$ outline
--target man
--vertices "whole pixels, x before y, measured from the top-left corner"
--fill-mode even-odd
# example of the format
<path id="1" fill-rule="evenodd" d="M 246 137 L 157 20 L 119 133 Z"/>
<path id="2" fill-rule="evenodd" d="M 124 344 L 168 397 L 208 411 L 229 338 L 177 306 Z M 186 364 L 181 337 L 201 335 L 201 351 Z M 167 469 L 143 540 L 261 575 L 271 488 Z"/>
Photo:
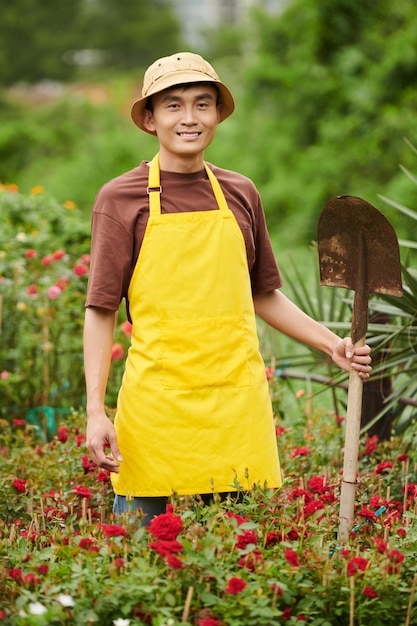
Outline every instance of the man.
<path id="1" fill-rule="evenodd" d="M 92 219 L 91 271 L 87 298 L 84 336 L 87 397 L 87 446 L 95 463 L 111 472 L 115 495 L 114 513 L 140 507 L 146 524 L 151 517 L 164 511 L 169 495 L 225 493 L 251 489 L 256 484 L 278 489 L 281 477 L 270 398 L 256 332 L 255 313 L 278 331 L 327 353 L 343 370 L 356 369 L 365 380 L 371 371 L 369 346 L 354 349 L 349 339 L 342 339 L 303 313 L 280 292 L 281 280 L 268 236 L 259 195 L 253 183 L 244 176 L 204 163 L 204 151 L 213 139 L 218 125 L 235 110 L 232 94 L 205 59 L 190 53 L 180 53 L 157 60 L 145 73 L 142 96 L 132 107 L 132 120 L 141 129 L 158 137 L 159 152 L 154 159 L 107 183 L 98 193 Z M 110 365 L 115 314 L 124 296 L 132 325 L 132 339 L 118 401 L 114 426 L 104 412 L 104 397 Z M 111 455 L 102 449 L 109 444 Z"/>

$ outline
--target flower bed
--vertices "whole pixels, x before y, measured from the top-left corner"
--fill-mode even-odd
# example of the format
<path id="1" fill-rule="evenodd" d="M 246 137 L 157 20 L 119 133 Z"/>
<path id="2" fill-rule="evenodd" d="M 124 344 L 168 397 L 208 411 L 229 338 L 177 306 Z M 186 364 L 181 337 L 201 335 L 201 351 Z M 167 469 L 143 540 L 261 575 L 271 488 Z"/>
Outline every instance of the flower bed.
<path id="1" fill-rule="evenodd" d="M 324 413 L 302 418 L 303 426 L 277 425 L 277 435 L 285 476 L 284 486 L 276 493 L 259 489 L 235 502 L 216 502 L 208 508 L 175 496 L 168 513 L 158 517 L 145 530 L 130 516 L 117 525 L 111 514 L 112 496 L 108 474 L 90 462 L 84 446 L 84 415 L 72 412 L 59 427 L 56 436 L 48 444 L 39 440 L 31 427 L 19 420 L 1 422 L 0 441 L 1 460 L 0 499 L 1 524 L 0 615 L 5 625 L 94 624 L 124 626 L 133 625 L 172 626 L 182 624 L 198 626 L 271 626 L 277 624 L 396 626 L 417 624 L 417 608 L 413 607 L 417 578 L 415 507 L 417 492 L 412 428 L 403 439 L 381 444 L 374 438 L 362 442 L 355 527 L 346 546 L 337 544 L 341 436 L 340 421 Z"/>

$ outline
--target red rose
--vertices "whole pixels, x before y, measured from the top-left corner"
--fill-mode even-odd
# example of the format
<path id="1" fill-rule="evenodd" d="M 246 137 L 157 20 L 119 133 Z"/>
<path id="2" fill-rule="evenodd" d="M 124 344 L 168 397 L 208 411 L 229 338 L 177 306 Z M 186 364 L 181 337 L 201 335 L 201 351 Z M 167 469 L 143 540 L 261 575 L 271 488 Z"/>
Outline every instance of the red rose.
<path id="1" fill-rule="evenodd" d="M 181 553 L 183 549 L 182 544 L 175 539 L 173 540 L 160 540 L 150 543 L 149 546 L 150 548 L 162 556 L 167 556 L 173 553 Z"/>
<path id="2" fill-rule="evenodd" d="M 392 469 L 393 465 L 393 462 L 391 461 L 386 461 L 381 463 L 376 467 L 375 472 L 376 474 L 380 474 L 384 471 L 387 470 Z"/>
<path id="3" fill-rule="evenodd" d="M 288 563 L 292 566 L 297 567 L 299 566 L 299 559 L 297 553 L 293 550 L 289 548 L 285 548 L 284 553 L 285 558 Z"/>
<path id="4" fill-rule="evenodd" d="M 325 493 L 328 489 L 326 482 L 326 478 L 322 476 L 313 476 L 308 483 L 308 489 L 310 489 L 313 493 L 317 493 L 321 494 Z"/>
<path id="5" fill-rule="evenodd" d="M 93 544 L 94 543 L 92 539 L 88 537 L 85 537 L 81 539 L 79 543 L 79 547 L 83 549 L 89 549 Z"/>
<path id="6" fill-rule="evenodd" d="M 359 571 L 363 572 L 368 568 L 369 564 L 367 560 L 361 557 L 353 557 L 347 564 L 347 576 L 353 576 Z"/>
<path id="7" fill-rule="evenodd" d="M 362 593 L 370 598 L 377 598 L 378 596 L 377 592 L 371 587 L 367 586 L 365 586 Z"/>
<path id="8" fill-rule="evenodd" d="M 129 536 L 126 530 L 123 526 L 115 524 L 113 525 L 102 525 L 101 527 L 103 531 L 104 537 L 107 537 L 105 538 L 120 536 L 125 537 Z"/>
<path id="9" fill-rule="evenodd" d="M 246 549 L 246 547 L 250 544 L 254 544 L 255 546 L 258 542 L 258 541 L 257 537 L 254 531 L 250 530 L 247 530 L 237 536 L 237 544 L 236 544 L 238 549 Z"/>
<path id="10" fill-rule="evenodd" d="M 182 519 L 169 511 L 169 512 L 154 517 L 149 524 L 149 531 L 152 536 L 162 540 L 171 540 L 176 539 L 182 528 Z"/>
<path id="11" fill-rule="evenodd" d="M 12 578 L 17 582 L 19 583 L 22 582 L 23 578 L 22 570 L 17 568 L 13 568 L 9 570 L 8 571 L 8 575 Z"/>
<path id="12" fill-rule="evenodd" d="M 28 481 L 17 478 L 15 478 L 12 483 L 12 485 L 17 491 L 22 493 L 26 492 L 26 486 L 27 482 Z"/>
<path id="13" fill-rule="evenodd" d="M 85 276 L 88 272 L 88 268 L 85 264 L 81 263 L 82 264 L 78 264 L 73 267 L 73 272 L 76 276 L 80 277 Z"/>
<path id="14" fill-rule="evenodd" d="M 176 556 L 172 554 L 168 554 L 166 557 L 167 564 L 172 568 L 175 569 L 183 569 L 184 565 L 182 561 Z"/>
<path id="15" fill-rule="evenodd" d="M 124 351 L 122 346 L 120 343 L 116 343 L 112 345 L 111 356 L 111 361 L 120 360 L 124 357 Z"/>
<path id="16" fill-rule="evenodd" d="M 69 432 L 70 432 L 69 428 L 64 426 L 60 426 L 58 429 L 57 433 L 57 437 L 60 442 L 64 443 L 68 440 L 69 436 Z"/>
<path id="17" fill-rule="evenodd" d="M 241 578 L 237 577 L 233 577 L 228 580 L 225 592 L 229 594 L 234 595 L 238 594 L 243 591 L 246 587 L 247 586 L 247 582 Z"/>
<path id="18" fill-rule="evenodd" d="M 92 497 L 92 495 L 90 489 L 81 485 L 75 485 L 73 488 L 73 492 L 82 497 L 88 498 L 88 499 Z"/>
<path id="19" fill-rule="evenodd" d="M 220 623 L 217 618 L 211 617 L 206 617 L 197 620 L 197 626 L 220 626 Z"/>

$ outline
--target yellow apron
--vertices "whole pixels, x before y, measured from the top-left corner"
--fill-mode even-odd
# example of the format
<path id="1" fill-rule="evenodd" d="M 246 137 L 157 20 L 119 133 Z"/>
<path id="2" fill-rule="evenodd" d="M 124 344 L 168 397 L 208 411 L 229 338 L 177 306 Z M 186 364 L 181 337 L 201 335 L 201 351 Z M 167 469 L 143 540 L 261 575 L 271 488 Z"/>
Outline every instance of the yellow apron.
<path id="1" fill-rule="evenodd" d="M 112 474 L 113 488 L 118 495 L 153 496 L 195 494 L 250 489 L 256 484 L 275 488 L 282 484 L 272 412 L 264 364 L 260 355 L 244 239 L 234 215 L 228 207 L 219 183 L 209 168 L 205 166 L 219 210 L 161 214 L 159 154 L 150 163 L 149 182 L 150 214 L 141 250 L 129 287 L 130 312 L 133 322 L 132 339 L 118 401 L 115 425 L 119 445 L 123 458 L 119 474 Z"/>

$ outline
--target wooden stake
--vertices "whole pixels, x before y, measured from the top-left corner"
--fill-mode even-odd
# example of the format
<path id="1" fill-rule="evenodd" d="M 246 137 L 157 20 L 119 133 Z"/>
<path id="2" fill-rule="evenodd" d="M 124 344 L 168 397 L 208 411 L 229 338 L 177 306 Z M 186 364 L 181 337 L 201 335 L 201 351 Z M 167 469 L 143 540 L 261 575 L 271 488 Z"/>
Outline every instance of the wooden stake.
<path id="1" fill-rule="evenodd" d="M 185 603 L 182 615 L 182 619 L 180 620 L 185 623 L 188 619 L 190 608 L 192 598 L 194 590 L 194 589 L 191 585 L 188 589 Z"/>
<path id="2" fill-rule="evenodd" d="M 354 576 L 350 576 L 350 607 L 349 622 L 349 626 L 354 626 L 354 616 L 355 606 L 354 585 Z"/>
<path id="3" fill-rule="evenodd" d="M 410 626 L 411 622 L 411 615 L 412 607 L 414 600 L 414 595 L 416 590 L 417 582 L 417 574 L 415 574 L 413 580 L 411 587 L 410 596 L 408 604 L 405 626 Z"/>

